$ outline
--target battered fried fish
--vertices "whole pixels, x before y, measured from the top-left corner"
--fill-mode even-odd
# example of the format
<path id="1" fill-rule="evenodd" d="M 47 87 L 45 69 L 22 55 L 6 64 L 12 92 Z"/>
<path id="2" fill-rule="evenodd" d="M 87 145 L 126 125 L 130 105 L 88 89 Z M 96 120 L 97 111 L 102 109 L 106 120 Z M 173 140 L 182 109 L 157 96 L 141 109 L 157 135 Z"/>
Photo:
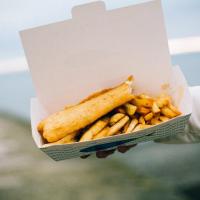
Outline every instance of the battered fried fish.
<path id="1" fill-rule="evenodd" d="M 92 123 L 98 119 L 111 111 L 116 108 L 133 99 L 134 95 L 132 93 L 132 86 L 133 78 L 129 76 L 128 80 L 118 86 L 111 89 L 105 90 L 96 94 L 91 96 L 82 102 L 78 104 L 58 112 L 41 121 L 38 126 L 38 130 L 48 142 L 55 142 L 61 139 L 69 134 L 81 129 Z"/>

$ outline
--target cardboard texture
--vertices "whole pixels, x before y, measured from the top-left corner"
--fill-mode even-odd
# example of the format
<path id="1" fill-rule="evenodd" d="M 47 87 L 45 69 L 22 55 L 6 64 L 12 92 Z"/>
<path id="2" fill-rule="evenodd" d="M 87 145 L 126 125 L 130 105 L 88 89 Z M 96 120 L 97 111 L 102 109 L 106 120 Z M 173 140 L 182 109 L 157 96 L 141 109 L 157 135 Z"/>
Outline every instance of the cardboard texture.
<path id="1" fill-rule="evenodd" d="M 164 137 L 182 132 L 191 112 L 191 100 L 187 88 L 187 84 L 182 73 L 178 67 L 172 69 L 160 0 L 156 0 L 145 3 L 113 10 L 107 11 L 103 2 L 97 2 L 76 7 L 72 9 L 72 19 L 44 26 L 23 31 L 20 33 L 38 98 L 31 101 L 31 112 L 32 134 L 37 146 L 55 160 L 61 160 L 95 152 L 96 150 L 113 148 L 119 145 L 136 143 Z M 63 145 L 59 145 L 48 147 L 43 146 L 42 138 L 35 128 L 39 121 L 50 114 L 63 108 L 64 106 L 74 104 L 95 91 L 104 88 L 108 88 L 118 84 L 123 81 L 131 74 L 135 76 L 134 87 L 134 93 L 147 93 L 151 95 L 156 95 L 164 91 L 161 85 L 168 84 L 169 86 L 164 92 L 171 94 L 174 101 L 180 108 L 183 113 L 183 115 L 160 125 L 141 131 L 137 134 L 130 134 L 114 136 L 94 141 Z"/>

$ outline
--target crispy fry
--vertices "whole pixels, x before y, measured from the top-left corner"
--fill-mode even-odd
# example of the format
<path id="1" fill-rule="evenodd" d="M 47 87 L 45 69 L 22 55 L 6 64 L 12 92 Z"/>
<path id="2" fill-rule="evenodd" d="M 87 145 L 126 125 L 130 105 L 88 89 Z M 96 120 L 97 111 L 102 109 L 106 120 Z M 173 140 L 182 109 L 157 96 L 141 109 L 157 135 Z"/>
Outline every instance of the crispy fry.
<path id="1" fill-rule="evenodd" d="M 124 125 L 122 133 L 123 132 L 124 134 L 127 130 L 129 126 L 131 121 L 130 120 Z"/>
<path id="2" fill-rule="evenodd" d="M 121 113 L 117 113 L 113 115 L 110 119 L 109 124 L 112 126 L 113 125 L 125 116 L 126 115 Z"/>
<path id="3" fill-rule="evenodd" d="M 146 94 L 141 94 L 137 96 L 140 98 L 145 99 L 151 99 L 153 98 Z"/>
<path id="4" fill-rule="evenodd" d="M 92 140 L 92 138 L 102 130 L 109 122 L 109 118 L 105 118 L 100 120 L 99 120 L 84 133 L 83 134 L 80 140 L 80 142 Z"/>
<path id="5" fill-rule="evenodd" d="M 125 133 L 129 133 L 133 131 L 133 130 L 136 126 L 138 124 L 138 120 L 135 118 L 134 120 L 133 118 L 129 125 Z"/>
<path id="6" fill-rule="evenodd" d="M 71 133 L 81 129 L 92 123 L 115 108 L 120 106 L 129 101 L 135 96 L 132 93 L 132 80 L 127 80 L 126 82 L 120 85 L 86 101 L 77 105 L 73 106 L 69 109 L 65 109 L 61 111 L 49 116 L 39 128 L 39 132 L 43 132 L 43 137 L 49 142 L 53 142 L 57 141 L 62 138 Z"/>
<path id="7" fill-rule="evenodd" d="M 177 116 L 177 114 L 170 109 L 170 108 L 166 106 L 162 108 L 161 111 L 162 114 L 167 117 L 172 118 Z"/>
<path id="8" fill-rule="evenodd" d="M 118 113 L 126 114 L 126 112 L 124 108 L 120 107 L 119 107 L 114 110 Z"/>
<path id="9" fill-rule="evenodd" d="M 56 142 L 54 142 L 43 145 L 43 147 L 46 147 L 54 145 L 67 144 L 73 143 L 78 141 L 75 139 L 77 134 L 80 133 L 78 131 L 73 133 L 72 133 L 59 140 Z"/>
<path id="10" fill-rule="evenodd" d="M 62 144 L 71 143 L 75 141 L 76 141 L 75 138 L 78 133 L 79 132 L 75 132 L 73 133 L 68 135 L 61 139 L 56 142 L 53 143 L 56 144 Z"/>
<path id="11" fill-rule="evenodd" d="M 146 122 L 145 121 L 143 116 L 140 116 L 139 121 L 139 123 L 145 125 Z"/>
<path id="12" fill-rule="evenodd" d="M 152 106 L 152 112 L 155 113 L 159 113 L 160 112 L 160 108 L 158 106 L 156 102 L 154 102 Z"/>
<path id="13" fill-rule="evenodd" d="M 93 140 L 102 138 L 107 136 L 107 134 L 110 129 L 109 127 L 106 127 L 98 133 L 93 137 Z"/>
<path id="14" fill-rule="evenodd" d="M 152 126 L 153 125 L 148 125 L 144 124 L 146 125 L 142 124 L 138 124 L 133 131 L 134 132 L 148 128 Z"/>
<path id="15" fill-rule="evenodd" d="M 135 114 L 137 107 L 129 103 L 127 103 L 123 106 L 125 106 L 126 111 L 129 116 L 133 116 Z"/>
<path id="16" fill-rule="evenodd" d="M 118 131 L 114 134 L 117 135 L 118 135 L 122 133 L 121 131 Z"/>
<path id="17" fill-rule="evenodd" d="M 160 124 L 161 122 L 159 119 L 159 117 L 155 117 L 151 119 L 151 124 L 154 125 Z"/>
<path id="18" fill-rule="evenodd" d="M 151 111 L 150 113 L 149 113 L 144 116 L 145 121 L 148 121 L 152 119 L 154 115 Z"/>
<path id="19" fill-rule="evenodd" d="M 176 116 L 181 115 L 181 112 L 174 106 L 173 106 L 170 102 L 169 107 L 170 109 L 178 115 Z"/>
<path id="20" fill-rule="evenodd" d="M 151 108 L 153 104 L 153 99 L 149 98 L 140 98 L 136 97 L 130 102 L 133 104 L 137 106 L 138 107 L 146 107 Z"/>
<path id="21" fill-rule="evenodd" d="M 107 135 L 110 136 L 114 135 L 128 122 L 129 118 L 130 117 L 126 116 L 124 117 L 114 125 L 111 127 L 110 128 L 110 129 Z"/>
<path id="22" fill-rule="evenodd" d="M 165 122 L 169 120 L 171 118 L 169 118 L 165 116 L 160 116 L 159 119 L 163 122 Z"/>
<path id="23" fill-rule="evenodd" d="M 142 107 L 138 107 L 136 112 L 142 114 L 147 114 L 152 111 L 148 108 Z"/>
<path id="24" fill-rule="evenodd" d="M 156 99 L 156 102 L 159 108 L 161 108 L 165 106 L 169 105 L 169 104 L 171 100 L 171 98 L 170 97 L 165 95 L 161 95 L 160 97 Z"/>

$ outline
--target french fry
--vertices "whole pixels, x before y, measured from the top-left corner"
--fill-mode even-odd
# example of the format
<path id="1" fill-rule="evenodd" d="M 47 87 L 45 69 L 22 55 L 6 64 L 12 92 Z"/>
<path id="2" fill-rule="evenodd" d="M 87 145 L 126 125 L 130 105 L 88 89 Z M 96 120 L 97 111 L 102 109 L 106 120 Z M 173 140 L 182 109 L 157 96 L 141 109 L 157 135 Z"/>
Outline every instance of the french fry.
<path id="1" fill-rule="evenodd" d="M 43 145 L 43 147 L 46 147 L 54 145 L 64 144 L 68 144 L 73 143 L 78 141 L 75 139 L 76 135 L 80 132 L 77 131 L 77 132 L 72 133 L 59 140 L 56 142 L 54 142 Z"/>
<path id="2" fill-rule="evenodd" d="M 154 115 L 151 111 L 150 113 L 149 113 L 144 116 L 145 121 L 148 121 L 152 119 Z"/>
<path id="3" fill-rule="evenodd" d="M 159 117 L 155 117 L 151 119 L 151 124 L 154 125 L 160 124 L 161 122 L 159 119 Z"/>
<path id="4" fill-rule="evenodd" d="M 156 102 L 154 102 L 152 106 L 152 112 L 155 113 L 159 113 L 160 112 L 160 108 L 158 106 Z"/>
<path id="5" fill-rule="evenodd" d="M 140 98 L 136 97 L 130 102 L 133 104 L 137 106 L 138 107 L 146 107 L 151 108 L 153 104 L 153 99 L 149 98 Z"/>
<path id="6" fill-rule="evenodd" d="M 93 140 L 102 138 L 107 136 L 107 134 L 110 129 L 109 127 L 106 127 L 98 133 L 93 137 Z"/>
<path id="7" fill-rule="evenodd" d="M 117 135 L 118 135 L 122 133 L 121 131 L 118 131 L 114 134 Z"/>
<path id="8" fill-rule="evenodd" d="M 115 109 L 117 113 L 127 114 L 126 113 L 126 112 L 124 108 L 120 107 L 119 107 Z"/>
<path id="9" fill-rule="evenodd" d="M 80 142 L 92 140 L 92 138 L 104 128 L 109 122 L 109 118 L 105 117 L 107 118 L 104 118 L 99 120 L 93 125 L 84 133 L 83 134 L 81 138 L 80 137 Z"/>
<path id="10" fill-rule="evenodd" d="M 75 132 L 73 133 L 68 135 L 61 139 L 56 142 L 50 144 L 63 144 L 72 143 L 76 141 L 75 138 L 78 133 L 79 132 Z"/>
<path id="11" fill-rule="evenodd" d="M 170 109 L 178 115 L 176 116 L 181 115 L 181 112 L 174 106 L 173 106 L 170 102 L 169 107 Z"/>
<path id="12" fill-rule="evenodd" d="M 162 108 L 161 109 L 161 113 L 165 116 L 171 118 L 173 118 L 177 116 L 177 114 L 170 109 L 170 108 L 166 106 Z"/>
<path id="13" fill-rule="evenodd" d="M 163 122 L 165 122 L 169 120 L 171 118 L 169 118 L 165 116 L 160 116 L 159 119 Z"/>
<path id="14" fill-rule="evenodd" d="M 169 105 L 170 101 L 171 103 L 171 98 L 170 97 L 165 95 L 161 95 L 160 97 L 156 99 L 156 102 L 159 108 L 161 108 L 165 106 Z"/>
<path id="15" fill-rule="evenodd" d="M 152 99 L 149 95 L 145 94 L 141 94 L 137 96 L 140 98 L 145 99 Z"/>
<path id="16" fill-rule="evenodd" d="M 144 107 L 138 107 L 136 112 L 142 114 L 147 114 L 152 111 L 148 108 Z"/>
<path id="17" fill-rule="evenodd" d="M 123 130 L 123 131 L 121 132 L 126 133 L 127 130 L 129 126 L 131 121 L 130 120 L 124 125 Z"/>
<path id="18" fill-rule="evenodd" d="M 140 116 L 139 121 L 139 123 L 145 125 L 146 122 L 145 121 L 143 116 Z"/>
<path id="19" fill-rule="evenodd" d="M 124 117 L 119 121 L 111 127 L 110 128 L 109 132 L 108 132 L 107 136 L 111 136 L 116 134 L 129 120 L 129 118 L 130 117 L 126 116 Z"/>
<path id="20" fill-rule="evenodd" d="M 148 128 L 152 126 L 153 125 L 148 125 L 144 124 L 146 125 L 142 124 L 138 124 L 133 131 L 134 132 Z"/>
<path id="21" fill-rule="evenodd" d="M 133 116 L 135 113 L 137 109 L 137 107 L 129 103 L 127 103 L 123 106 L 125 106 L 126 113 L 130 116 Z"/>
<path id="22" fill-rule="evenodd" d="M 132 130 L 133 132 L 133 130 L 136 126 L 138 124 L 138 120 L 135 118 L 136 119 L 132 119 L 125 133 L 130 133 Z"/>
<path id="23" fill-rule="evenodd" d="M 121 113 L 117 113 L 115 114 L 111 117 L 109 123 L 111 127 L 113 125 L 125 116 L 125 114 Z"/>

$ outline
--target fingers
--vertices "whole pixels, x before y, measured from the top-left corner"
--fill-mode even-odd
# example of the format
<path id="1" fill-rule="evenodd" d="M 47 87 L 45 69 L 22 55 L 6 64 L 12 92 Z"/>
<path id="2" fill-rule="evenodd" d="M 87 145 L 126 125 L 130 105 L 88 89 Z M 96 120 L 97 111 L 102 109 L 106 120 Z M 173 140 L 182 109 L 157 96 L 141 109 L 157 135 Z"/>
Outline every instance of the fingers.
<path id="1" fill-rule="evenodd" d="M 80 156 L 80 158 L 85 159 L 89 157 L 91 155 L 90 154 L 86 155 Z"/>
<path id="2" fill-rule="evenodd" d="M 116 149 L 111 150 L 101 151 L 96 152 L 96 157 L 99 158 L 105 158 L 114 153 Z"/>
<path id="3" fill-rule="evenodd" d="M 111 149 L 113 150 L 107 150 L 97 151 L 96 153 L 96 157 L 99 158 L 105 158 L 114 153 L 116 149 Z M 118 152 L 123 153 L 124 153 L 131 149 L 131 148 L 136 146 L 138 144 L 134 144 L 132 145 L 128 145 L 118 146 L 117 148 Z M 89 157 L 90 155 L 89 153 L 88 155 L 84 155 L 79 158 L 85 159 Z"/>
<path id="4" fill-rule="evenodd" d="M 124 153 L 131 149 L 131 148 L 136 146 L 138 144 L 132 144 L 134 145 L 130 145 L 124 146 L 126 145 L 120 146 L 117 147 L 118 152 L 123 153 Z"/>

